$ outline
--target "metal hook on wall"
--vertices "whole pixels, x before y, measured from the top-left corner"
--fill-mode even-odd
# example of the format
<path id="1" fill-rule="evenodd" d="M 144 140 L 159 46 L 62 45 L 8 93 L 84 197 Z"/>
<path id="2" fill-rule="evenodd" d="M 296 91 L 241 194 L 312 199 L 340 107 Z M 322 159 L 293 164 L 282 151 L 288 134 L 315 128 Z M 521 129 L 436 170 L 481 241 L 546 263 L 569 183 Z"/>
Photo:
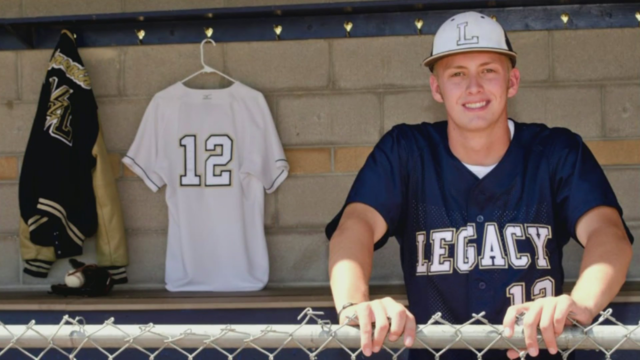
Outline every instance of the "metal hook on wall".
<path id="1" fill-rule="evenodd" d="M 280 35 L 282 32 L 282 25 L 273 25 L 273 30 L 276 34 L 276 40 L 280 40 Z"/>
<path id="2" fill-rule="evenodd" d="M 134 30 L 138 38 L 138 44 L 141 45 L 143 44 L 143 39 L 145 36 L 146 35 L 145 30 L 141 29 L 136 29 Z"/>
<path id="3" fill-rule="evenodd" d="M 424 22 L 421 18 L 417 18 L 414 23 L 417 28 L 417 31 L 418 35 L 421 35 L 421 30 L 423 26 Z"/>
<path id="4" fill-rule="evenodd" d="M 205 27 L 204 29 L 205 35 L 208 37 L 206 38 L 211 38 L 212 35 L 214 31 L 213 28 L 209 27 Z"/>
<path id="5" fill-rule="evenodd" d="M 635 16 L 639 23 L 639 27 L 640 25 L 640 11 L 637 11 L 635 14 Z"/>
<path id="6" fill-rule="evenodd" d="M 353 27 L 353 23 L 350 21 L 345 21 L 344 26 L 344 27 L 346 30 L 346 36 L 349 37 L 350 37 L 350 32 Z"/>
<path id="7" fill-rule="evenodd" d="M 561 20 L 563 21 L 565 29 L 567 26 L 567 22 L 569 21 L 570 17 L 568 13 L 564 13 L 562 14 L 561 15 Z"/>

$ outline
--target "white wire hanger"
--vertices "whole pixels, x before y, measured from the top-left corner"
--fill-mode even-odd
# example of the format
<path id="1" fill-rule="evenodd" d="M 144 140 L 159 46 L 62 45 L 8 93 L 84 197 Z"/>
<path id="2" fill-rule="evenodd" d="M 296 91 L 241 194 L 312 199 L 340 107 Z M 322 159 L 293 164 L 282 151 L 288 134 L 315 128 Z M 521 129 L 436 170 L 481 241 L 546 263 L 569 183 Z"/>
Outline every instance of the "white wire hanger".
<path id="1" fill-rule="evenodd" d="M 211 38 L 206 38 L 201 42 L 200 47 L 201 62 L 203 66 L 203 68 L 195 73 L 182 80 L 182 84 L 183 83 L 192 78 L 202 73 L 216 73 L 229 80 L 236 84 L 237 81 L 217 70 L 205 64 L 204 59 L 204 44 L 210 41 L 214 47 L 216 44 Z"/>

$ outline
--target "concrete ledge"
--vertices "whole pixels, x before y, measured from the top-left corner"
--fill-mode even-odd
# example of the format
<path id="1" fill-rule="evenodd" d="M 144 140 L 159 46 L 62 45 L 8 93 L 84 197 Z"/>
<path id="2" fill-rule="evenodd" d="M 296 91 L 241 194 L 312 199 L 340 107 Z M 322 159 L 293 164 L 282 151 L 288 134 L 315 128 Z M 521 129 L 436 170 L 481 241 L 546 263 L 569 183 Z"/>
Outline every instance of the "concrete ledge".
<path id="1" fill-rule="evenodd" d="M 119 311 L 175 310 L 216 309 L 272 309 L 276 308 L 325 307 L 334 307 L 329 287 L 305 287 L 303 288 L 267 288 L 261 291 L 245 293 L 212 293 L 208 292 L 198 293 L 172 293 L 162 290 L 140 291 L 115 291 L 107 297 L 98 298 L 62 297 L 35 292 L 7 292 L 2 294 L 0 301 L 0 311 L 102 311 L 106 310 Z M 371 298 L 376 299 L 390 296 L 407 305 L 406 293 L 403 285 L 371 286 Z M 617 303 L 633 303 L 640 302 L 640 282 L 627 282 L 620 293 L 612 302 Z M 566 283 L 564 287 L 565 293 L 569 293 L 576 283 Z"/>

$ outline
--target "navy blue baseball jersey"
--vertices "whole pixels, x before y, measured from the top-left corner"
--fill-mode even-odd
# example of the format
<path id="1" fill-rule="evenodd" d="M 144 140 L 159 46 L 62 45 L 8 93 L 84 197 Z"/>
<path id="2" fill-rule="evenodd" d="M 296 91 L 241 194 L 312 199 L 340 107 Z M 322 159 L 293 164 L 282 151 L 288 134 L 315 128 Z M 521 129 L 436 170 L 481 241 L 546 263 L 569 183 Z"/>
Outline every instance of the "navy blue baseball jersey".
<path id="1" fill-rule="evenodd" d="M 388 224 L 388 232 L 375 245 L 376 249 L 382 247 L 392 235 L 400 244 L 400 254 L 410 311 L 415 315 L 418 324 L 424 324 L 439 311 L 448 322 L 460 324 L 470 320 L 473 314 L 486 313 L 485 318 L 493 324 L 501 324 L 509 306 L 538 298 L 561 295 L 564 278 L 562 263 L 562 249 L 575 234 L 576 223 L 583 214 L 596 206 L 609 206 L 623 212 L 603 171 L 581 137 L 566 129 L 516 122 L 513 138 L 504 156 L 492 171 L 480 179 L 455 157 L 448 144 L 446 120 L 432 124 L 398 125 L 387 132 L 375 147 L 355 180 L 344 206 L 356 202 L 367 204 L 376 210 Z M 441 359 L 478 359 L 474 353 L 449 350 Z M 331 238 L 340 220 L 342 210 L 326 227 L 327 238 Z M 412 351 L 410 359 L 431 359 L 431 353 Z M 506 358 L 504 349 L 482 358 Z M 559 359 L 542 350 L 537 359 Z M 629 240 L 634 240 L 625 224 Z"/>

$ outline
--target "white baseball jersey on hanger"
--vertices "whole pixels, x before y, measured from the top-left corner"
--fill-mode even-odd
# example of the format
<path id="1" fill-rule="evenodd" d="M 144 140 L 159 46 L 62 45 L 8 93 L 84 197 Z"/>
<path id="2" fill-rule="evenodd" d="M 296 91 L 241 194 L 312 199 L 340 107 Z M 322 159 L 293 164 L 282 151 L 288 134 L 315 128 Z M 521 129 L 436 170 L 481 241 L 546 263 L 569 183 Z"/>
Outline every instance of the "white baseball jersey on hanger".
<path id="1" fill-rule="evenodd" d="M 287 178 L 289 167 L 270 112 L 263 94 L 236 81 L 232 86 L 224 89 L 200 90 L 187 88 L 181 83 L 177 83 L 155 95 L 148 106 L 134 141 L 123 162 L 142 179 L 154 192 L 167 184 L 166 197 L 169 213 L 169 224 L 165 274 L 166 288 L 170 291 L 249 291 L 262 289 L 269 279 L 269 264 L 264 229 L 264 192 L 272 193 Z"/>

